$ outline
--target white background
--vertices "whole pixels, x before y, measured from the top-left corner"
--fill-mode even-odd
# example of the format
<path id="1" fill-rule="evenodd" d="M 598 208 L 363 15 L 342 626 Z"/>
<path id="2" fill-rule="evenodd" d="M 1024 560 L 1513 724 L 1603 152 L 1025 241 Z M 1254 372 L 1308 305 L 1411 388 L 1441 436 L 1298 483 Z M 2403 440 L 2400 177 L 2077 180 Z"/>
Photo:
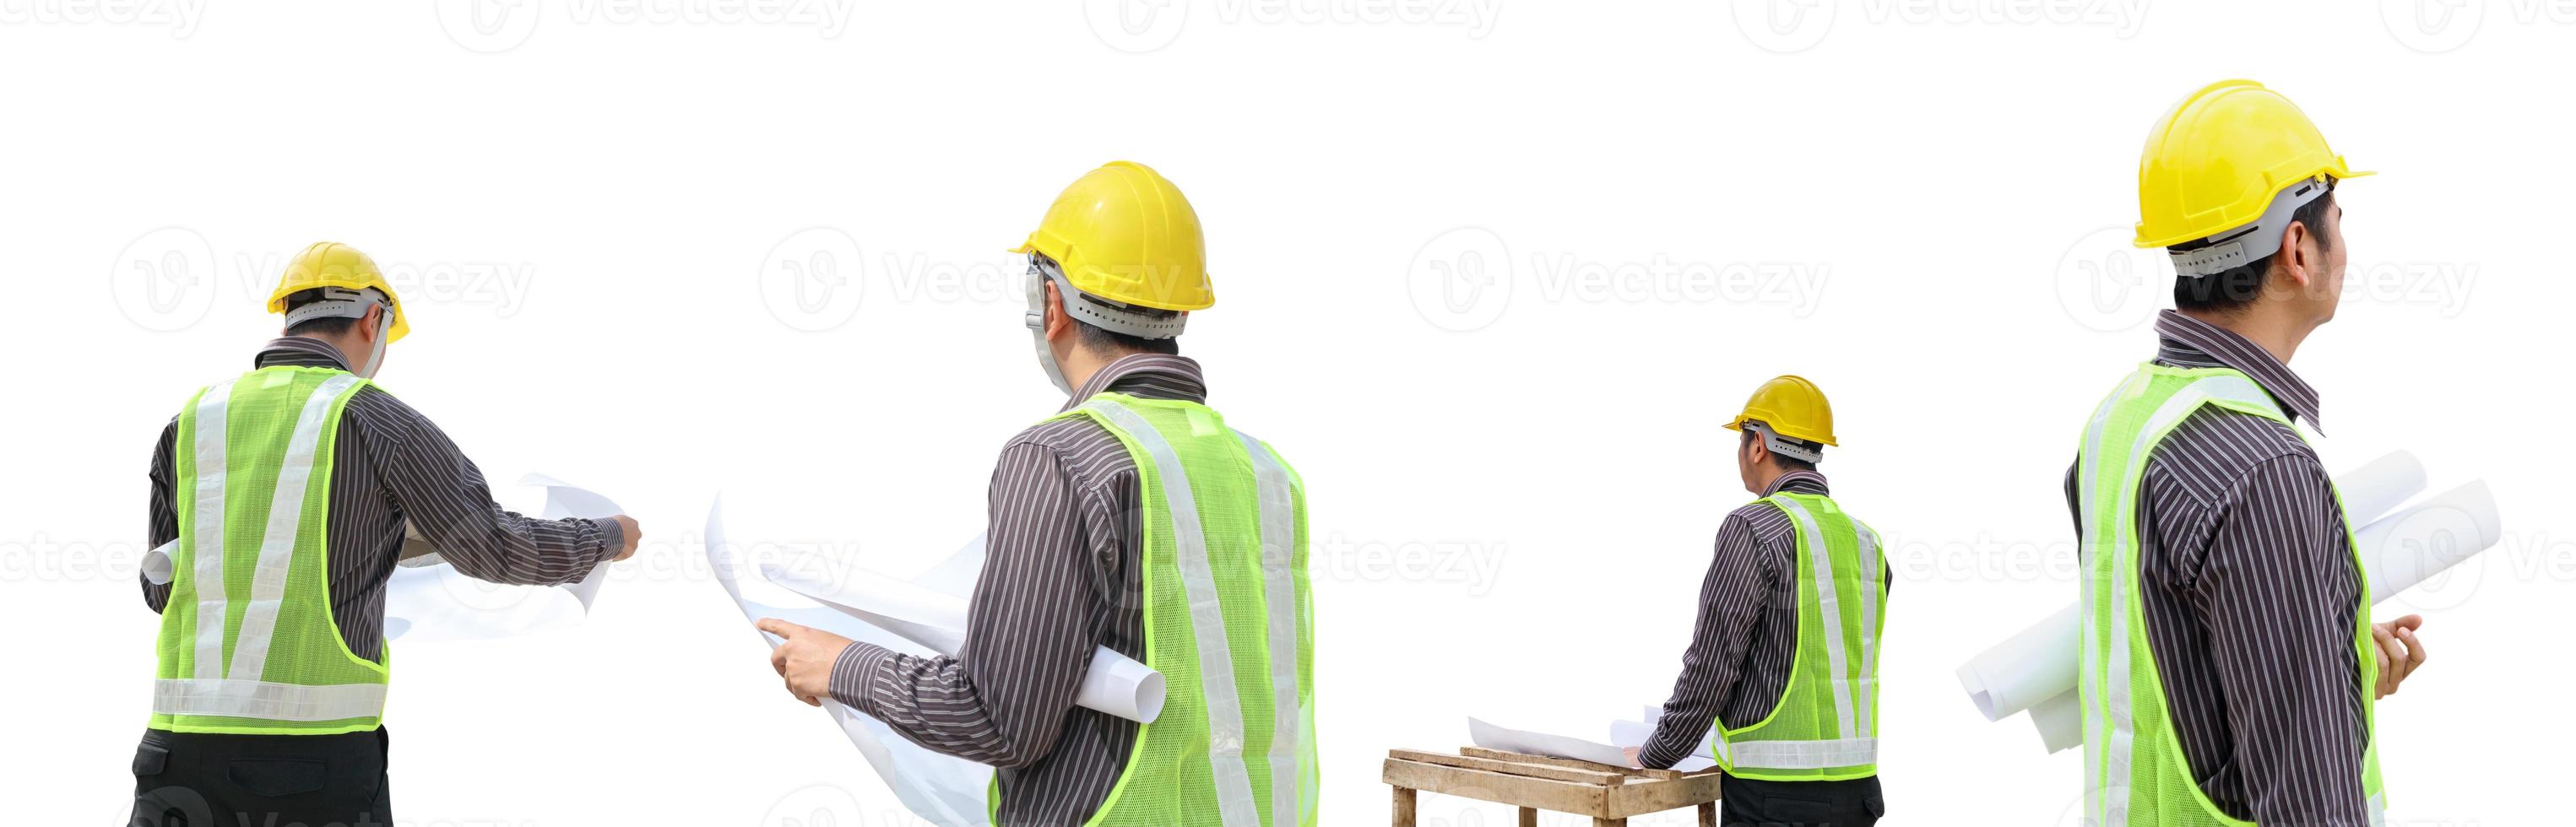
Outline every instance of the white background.
<path id="1" fill-rule="evenodd" d="M 613 0 L 485 6 L 488 33 L 462 21 L 469 5 L 5 1 L 0 84 L 0 330 L 16 390 L 0 489 L 0 605 L 13 723 L 0 765 L 15 823 L 105 823 L 123 816 L 158 622 L 135 595 L 151 439 L 196 386 L 237 373 L 279 323 L 259 306 L 286 256 L 318 238 L 350 241 L 402 275 L 415 333 L 392 350 L 382 383 L 440 423 L 497 482 L 543 470 L 619 498 L 648 537 L 584 627 L 497 645 L 403 648 L 393 704 L 395 801 L 406 823 L 519 825 L 910 823 L 824 714 L 790 701 L 699 558 L 698 531 L 714 493 L 767 515 L 770 538 L 846 543 L 897 572 L 924 565 L 979 529 L 990 460 L 1008 435 L 1060 403 L 1029 358 L 1012 246 L 1065 182 L 1115 157 L 1149 162 L 1184 186 L 1204 220 L 1219 299 L 1183 340 L 1233 422 L 1278 444 L 1311 486 L 1326 824 L 1378 824 L 1388 805 L 1376 764 L 1389 747 L 1456 748 L 1469 713 L 1586 736 L 1668 693 L 1716 526 L 1742 493 L 1720 423 L 1764 377 L 1801 372 L 1832 394 L 1844 447 L 1828 457 L 1837 496 L 1887 535 L 1900 574 L 1884 644 L 1883 764 L 1892 824 L 2070 824 L 2080 753 L 2043 754 L 2025 724 L 1979 719 L 1951 675 L 1969 654 L 2072 599 L 2070 532 L 2058 486 L 2081 416 L 2154 341 L 2143 321 L 2166 292 L 2160 256 L 2130 252 L 2135 152 L 2157 115 L 2202 83 L 2253 76 L 2298 100 L 2356 166 L 2384 172 L 2342 188 L 2352 265 L 2344 312 L 2293 363 L 2325 393 L 2326 459 L 2341 470 L 2403 445 L 2422 455 L 2439 488 L 2484 477 L 2503 501 L 2507 543 L 2429 599 L 2431 666 L 2379 710 L 2395 817 L 2408 824 L 2505 825 L 2559 821 L 2566 665 L 2552 655 L 2570 593 L 2564 310 L 2576 296 L 2564 250 L 2575 10 L 2566 2 L 2389 3 L 1783 4 L 1456 4 L 1175 2 L 1132 32 L 1072 4 L 621 5 Z M 1426 825 L 1508 824 L 1508 811 L 1426 796 Z M 789 260 L 833 265 L 801 284 Z"/>

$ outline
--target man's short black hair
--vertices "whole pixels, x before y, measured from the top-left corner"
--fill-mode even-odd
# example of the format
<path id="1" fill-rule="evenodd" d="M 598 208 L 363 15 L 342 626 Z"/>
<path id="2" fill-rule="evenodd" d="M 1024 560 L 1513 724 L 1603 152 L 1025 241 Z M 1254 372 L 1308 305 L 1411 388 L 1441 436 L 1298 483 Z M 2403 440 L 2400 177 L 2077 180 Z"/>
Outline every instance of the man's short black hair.
<path id="1" fill-rule="evenodd" d="M 342 336 L 352 329 L 363 319 L 347 317 L 318 317 L 303 321 L 287 328 L 285 332 L 290 335 L 315 336 Z M 290 294 L 287 299 L 287 307 L 289 312 L 316 301 L 325 300 L 325 291 L 319 287 Z"/>
<path id="2" fill-rule="evenodd" d="M 1785 469 L 1799 471 L 1813 471 L 1817 467 L 1812 462 L 1775 451 L 1770 453 Z M 1821 455 L 1822 445 L 1814 442 L 1781 436 L 1782 439 Z M 1741 444 L 1748 446 L 1759 436 L 1756 430 L 1749 423 L 1741 428 Z"/>
<path id="3" fill-rule="evenodd" d="M 2266 288 L 2273 265 L 2281 261 L 2277 237 L 2269 241 L 2277 247 L 2270 256 L 2214 274 L 2200 277 L 2178 276 L 2172 292 L 2178 310 L 2210 312 L 2233 312 L 2249 306 Z M 2327 193 L 2298 207 L 2292 217 L 2308 229 L 2308 235 L 2315 239 L 2321 252 L 2331 251 L 2332 240 L 2323 230 L 2322 221 L 2334 202 L 2334 179 L 2328 178 Z"/>
<path id="4" fill-rule="evenodd" d="M 1070 318 L 1076 328 L 1078 342 L 1095 353 L 1107 355 L 1134 352 L 1176 355 L 1180 352 L 1177 337 L 1147 339 L 1094 326 L 1077 318 Z M 1176 314 L 1181 311 L 1153 310 L 1149 314 L 1162 319 L 1164 314 Z M 1072 300 L 1082 300 L 1077 296 Z"/>

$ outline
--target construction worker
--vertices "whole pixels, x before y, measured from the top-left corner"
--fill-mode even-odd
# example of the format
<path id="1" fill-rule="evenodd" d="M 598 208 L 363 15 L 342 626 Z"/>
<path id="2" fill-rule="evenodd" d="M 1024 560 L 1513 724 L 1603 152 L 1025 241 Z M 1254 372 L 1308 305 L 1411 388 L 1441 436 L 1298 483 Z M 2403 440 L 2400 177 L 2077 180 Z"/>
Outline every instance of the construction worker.
<path id="1" fill-rule="evenodd" d="M 146 569 L 144 603 L 162 615 L 150 722 L 132 765 L 137 788 L 130 822 L 138 827 L 229 824 L 390 824 L 386 732 L 382 724 L 390 658 L 383 630 L 385 590 L 409 526 L 438 547 L 458 572 L 495 583 L 556 584 L 577 581 L 603 562 L 630 557 L 642 536 L 633 518 L 533 520 L 494 505 L 483 475 L 434 423 L 373 383 L 389 344 L 407 334 L 407 313 L 375 263 L 352 247 L 325 241 L 293 258 L 269 301 L 269 311 L 285 314 L 284 335 L 259 349 L 251 372 L 196 392 L 160 435 L 151 461 L 150 536 L 155 545 L 172 542 L 165 579 Z"/>
<path id="2" fill-rule="evenodd" d="M 1721 781 L 1723 824 L 1867 827 L 1885 812 L 1876 769 L 1877 646 L 1890 582 L 1876 533 L 1830 499 L 1825 477 L 1817 468 L 1824 446 L 1836 445 L 1829 402 L 1814 383 L 1792 374 L 1763 383 L 1727 427 L 1741 432 L 1736 457 L 1743 485 L 1760 498 L 1729 513 L 1717 535 L 1715 557 L 1703 582 L 1698 617 L 1680 676 L 1650 738 L 1628 756 L 1639 765 L 1662 770 L 1697 754 L 1711 758 L 1727 773 Z"/>
<path id="3" fill-rule="evenodd" d="M 993 823 L 1016 825 L 1314 825 L 1317 820 L 1310 612 L 1304 486 L 1279 455 L 1208 408 L 1201 367 L 1176 353 L 1189 313 L 1213 305 L 1198 216 L 1174 183 L 1144 165 L 1121 161 L 1092 170 L 1063 191 L 1016 252 L 1029 255 L 1027 316 L 1040 364 L 1068 401 L 1061 413 L 1021 432 L 1007 443 L 991 477 L 986 563 L 972 597 L 966 641 L 958 657 L 914 657 L 773 619 L 759 627 L 786 640 L 772 656 L 790 694 L 811 704 L 827 697 L 877 718 L 923 747 L 996 767 Z M 1138 659 L 1165 675 L 1168 696 L 1158 718 L 1144 725 L 1073 705 L 1077 689 L 1098 646 Z"/>
<path id="4" fill-rule="evenodd" d="M 2346 256 L 2334 188 L 2356 175 L 2300 109 L 2279 93 L 2247 80 L 2209 84 L 2177 104 L 2151 131 L 2139 166 L 2138 247 L 2165 247 L 2177 271 L 2173 309 L 2158 317 L 2159 352 L 2125 376 L 2089 419 L 2065 486 L 2083 567 L 2080 696 L 2085 715 L 2086 825 L 2363 825 L 2380 823 L 2381 797 L 2372 706 L 2424 661 L 2416 616 L 2373 626 L 2367 585 L 2332 481 L 2292 421 L 2317 422 L 2319 397 L 2287 364 L 2305 338 L 2336 313 Z"/>

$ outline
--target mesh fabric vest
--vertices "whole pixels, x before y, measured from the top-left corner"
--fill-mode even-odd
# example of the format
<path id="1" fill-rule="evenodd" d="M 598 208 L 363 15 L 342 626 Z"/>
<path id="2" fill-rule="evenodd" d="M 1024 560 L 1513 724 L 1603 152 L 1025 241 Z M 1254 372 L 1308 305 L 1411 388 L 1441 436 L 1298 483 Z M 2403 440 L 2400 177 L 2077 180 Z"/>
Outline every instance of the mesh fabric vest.
<path id="1" fill-rule="evenodd" d="M 326 542 L 327 506 L 337 427 L 346 402 L 368 382 L 342 370 L 271 366 L 207 388 L 194 397 L 179 416 L 174 443 L 178 540 L 172 554 L 172 589 L 162 614 L 151 728 L 179 732 L 274 734 L 327 734 L 375 729 L 381 720 L 389 662 L 359 658 L 343 642 L 331 615 Z"/>
<path id="2" fill-rule="evenodd" d="M 2162 439 L 2202 406 L 2214 406 L 2290 424 L 2269 395 L 2246 375 L 2230 369 L 2179 369 L 2143 364 L 2105 400 L 2089 422 L 2079 457 L 2078 480 L 2082 517 L 2083 597 L 2079 683 L 2086 724 L 2086 825 L 2250 825 L 2228 817 L 2202 792 L 2183 754 L 2151 648 L 2141 597 L 2137 516 L 2140 482 L 2151 452 Z M 2351 642 L 2366 727 L 2373 738 L 2362 756 L 2364 786 L 2374 824 L 2384 803 L 2372 715 L 2376 666 L 2366 579 Z M 2358 577 L 2361 564 L 2355 547 L 2352 560 Z"/>
<path id="3" fill-rule="evenodd" d="M 1119 438 L 1137 468 L 1141 491 L 1141 587 L 1147 664 L 1165 676 L 1166 702 L 1156 720 L 1143 726 L 1121 777 L 1089 825 L 1280 827 L 1316 824 L 1316 769 L 1312 709 L 1311 624 L 1304 497 L 1301 480 L 1265 444 L 1227 427 L 1218 412 L 1196 403 L 1103 393 L 1061 416 L 1088 418 Z"/>
<path id="4" fill-rule="evenodd" d="M 1719 719 L 1711 747 L 1719 767 L 1740 778 L 1783 781 L 1819 781 L 1861 778 L 1876 775 L 1876 649 L 1885 609 L 1884 573 L 1876 534 L 1823 496 L 1782 493 L 1761 500 L 1783 512 L 1793 523 L 1796 551 L 1793 570 L 1797 595 L 1797 639 L 1789 675 L 1771 715 L 1751 725 L 1730 730 Z"/>

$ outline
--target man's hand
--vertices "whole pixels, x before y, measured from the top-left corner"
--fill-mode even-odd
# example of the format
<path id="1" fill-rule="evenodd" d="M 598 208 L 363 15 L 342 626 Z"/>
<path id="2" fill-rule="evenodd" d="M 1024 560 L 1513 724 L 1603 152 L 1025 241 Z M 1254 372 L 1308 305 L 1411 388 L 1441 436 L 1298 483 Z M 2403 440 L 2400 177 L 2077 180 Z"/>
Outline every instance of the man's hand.
<path id="1" fill-rule="evenodd" d="M 839 635 L 773 618 L 761 619 L 756 625 L 762 631 L 786 639 L 773 650 L 771 661 L 792 696 L 810 705 L 819 706 L 820 700 L 829 696 L 829 680 L 834 663 L 852 641 Z"/>
<path id="2" fill-rule="evenodd" d="M 612 561 L 624 561 L 634 556 L 640 545 L 641 532 L 639 523 L 632 517 L 620 514 L 612 518 L 620 527 L 623 540 L 623 547 Z"/>
<path id="3" fill-rule="evenodd" d="M 1640 759 L 1641 747 L 1626 747 L 1622 749 L 1625 761 L 1628 766 L 1642 768 Z"/>
<path id="4" fill-rule="evenodd" d="M 2421 615 L 2408 615 L 2393 621 L 2375 624 L 2373 628 L 2379 673 L 2375 697 L 2383 698 L 2395 694 L 2403 681 L 2426 661 L 2426 651 L 2414 632 L 2424 623 Z"/>

